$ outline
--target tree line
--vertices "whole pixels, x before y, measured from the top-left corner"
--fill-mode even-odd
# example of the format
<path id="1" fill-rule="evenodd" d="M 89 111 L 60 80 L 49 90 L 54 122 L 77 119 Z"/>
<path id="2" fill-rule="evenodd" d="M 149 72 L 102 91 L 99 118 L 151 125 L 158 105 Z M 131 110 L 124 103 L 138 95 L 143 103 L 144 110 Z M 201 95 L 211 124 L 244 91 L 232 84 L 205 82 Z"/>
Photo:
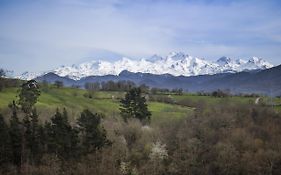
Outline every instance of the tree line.
<path id="1" fill-rule="evenodd" d="M 164 88 L 160 88 L 150 87 L 145 84 L 140 84 L 138 87 L 134 82 L 130 81 L 123 80 L 122 81 L 118 81 L 116 82 L 112 81 L 104 82 L 99 83 L 101 82 L 88 83 L 90 82 L 85 83 L 85 84 L 84 88 L 89 91 L 128 91 L 133 88 L 135 88 L 137 87 L 141 89 L 142 93 L 150 93 L 155 95 L 156 94 L 170 94 L 170 93 L 178 95 L 182 95 L 183 93 L 183 89 L 181 88 L 170 89 Z"/>
<path id="2" fill-rule="evenodd" d="M 75 125 L 71 125 L 68 119 L 68 114 L 65 108 L 61 111 L 57 109 L 54 115 L 50 119 L 43 124 L 39 123 L 39 116 L 35 107 L 34 106 L 40 94 L 40 91 L 35 81 L 29 81 L 23 84 L 19 92 L 19 97 L 18 101 L 13 101 L 9 106 L 12 115 L 7 123 L 2 115 L 0 115 L 0 163 L 1 169 L 5 171 L 5 167 L 10 164 L 16 166 L 19 174 L 25 172 L 28 165 L 39 165 L 43 154 L 52 154 L 62 160 L 77 159 L 82 156 L 95 151 L 111 143 L 107 138 L 105 129 L 101 126 L 102 114 L 93 113 L 87 109 L 82 112 L 77 120 L 76 119 Z M 19 113 L 24 113 L 20 118 Z"/>
<path id="3" fill-rule="evenodd" d="M 68 118 L 68 114 L 66 109 L 61 110 L 57 109 L 54 115 L 49 118 L 51 119 L 42 124 L 39 121 L 39 116 L 35 107 L 34 107 L 41 93 L 39 89 L 39 86 L 36 81 L 32 80 L 23 84 L 18 92 L 18 100 L 9 104 L 11 114 L 8 123 L 0 113 L 0 166 L 3 173 L 8 172 L 7 165 L 14 165 L 17 169 L 17 173 L 26 173 L 29 166 L 37 166 L 41 164 L 43 155 L 53 155 L 59 159 L 66 162 L 71 161 L 76 161 L 87 155 L 95 153 L 104 147 L 112 145 L 112 143 L 107 137 L 106 129 L 101 125 L 101 121 L 104 117 L 103 114 L 93 113 L 87 109 L 83 110 L 75 122 L 71 124 Z M 130 118 L 134 118 L 138 119 L 144 123 L 149 123 L 151 113 L 148 111 L 146 101 L 144 97 L 142 97 L 140 88 L 132 88 L 121 101 L 120 106 L 121 115 L 125 121 Z"/>

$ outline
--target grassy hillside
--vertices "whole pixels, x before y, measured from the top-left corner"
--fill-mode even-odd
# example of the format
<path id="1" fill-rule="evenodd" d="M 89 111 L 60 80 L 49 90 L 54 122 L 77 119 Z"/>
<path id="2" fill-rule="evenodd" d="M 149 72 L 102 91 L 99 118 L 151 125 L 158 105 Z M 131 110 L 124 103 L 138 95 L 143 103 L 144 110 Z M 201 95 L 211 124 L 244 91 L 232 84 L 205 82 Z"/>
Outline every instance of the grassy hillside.
<path id="1" fill-rule="evenodd" d="M 103 113 L 107 116 L 114 116 L 119 115 L 119 103 L 120 99 L 124 96 L 125 92 L 105 92 L 101 91 L 93 93 L 93 98 L 84 97 L 87 92 L 86 90 L 71 88 L 60 88 L 62 89 L 54 88 L 49 88 L 46 90 L 42 90 L 41 95 L 36 105 L 39 111 L 40 116 L 45 119 L 58 108 L 66 108 L 72 117 L 77 117 L 82 110 L 87 108 L 95 112 L 99 112 Z M 152 113 L 152 120 L 162 118 L 180 118 L 186 116 L 192 112 L 192 108 L 185 107 L 178 105 L 169 104 L 156 102 L 148 102 L 149 109 Z M 17 88 L 5 88 L 0 94 L 0 110 L 7 111 L 7 107 L 10 102 L 16 98 L 17 92 Z"/>
<path id="2" fill-rule="evenodd" d="M 46 119 L 50 117 L 54 112 L 58 108 L 66 108 L 70 114 L 71 120 L 78 116 L 80 112 L 84 109 L 89 109 L 94 112 L 104 113 L 107 116 L 119 116 L 119 103 L 120 99 L 124 97 L 125 92 L 99 91 L 93 93 L 91 99 L 84 95 L 88 93 L 86 90 L 74 88 L 60 88 L 50 87 L 41 89 L 41 95 L 36 105 L 37 108 L 42 119 Z M 169 95 L 165 94 L 159 95 L 153 95 L 161 100 L 161 98 L 170 99 L 174 104 L 168 103 L 164 100 L 149 101 L 148 103 L 149 109 L 152 113 L 152 121 L 156 119 L 158 120 L 161 118 L 170 118 L 175 119 L 184 117 L 193 112 L 193 108 L 199 103 L 210 104 L 222 104 L 227 101 L 232 103 L 247 104 L 253 104 L 256 98 L 252 97 L 247 98 L 245 97 L 238 97 L 218 98 L 210 96 L 200 96 L 193 94 L 188 94 L 186 93 L 182 95 Z M 0 92 L 0 110 L 3 113 L 7 113 L 7 107 L 9 103 L 13 100 L 17 99 L 17 88 L 6 88 Z M 280 103 L 280 99 L 276 99 L 276 103 Z"/>
<path id="3" fill-rule="evenodd" d="M 183 94 L 185 95 L 178 96 L 174 96 L 174 98 L 176 101 L 189 100 L 193 101 L 194 102 L 204 101 L 210 104 L 217 103 L 218 103 L 224 98 L 218 98 L 210 96 L 201 96 L 189 94 Z M 234 96 L 234 97 L 227 98 L 235 103 L 253 103 L 255 99 L 255 98 L 242 97 Z"/>

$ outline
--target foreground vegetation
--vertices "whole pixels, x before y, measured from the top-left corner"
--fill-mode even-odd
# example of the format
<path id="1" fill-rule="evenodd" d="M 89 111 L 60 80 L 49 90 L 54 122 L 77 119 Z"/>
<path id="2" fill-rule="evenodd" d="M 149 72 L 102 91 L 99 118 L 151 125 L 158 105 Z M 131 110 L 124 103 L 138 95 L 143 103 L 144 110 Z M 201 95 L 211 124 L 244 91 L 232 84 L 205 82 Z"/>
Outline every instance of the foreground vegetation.
<path id="1" fill-rule="evenodd" d="M 264 174 L 281 174 L 281 114 L 269 106 L 262 103 L 255 104 L 256 97 L 218 97 L 202 95 L 164 93 L 143 95 L 148 101 L 148 109 L 151 113 L 151 122 L 143 122 L 141 117 L 130 117 L 126 114 L 126 121 L 120 116 L 120 100 L 124 98 L 126 92 L 118 91 L 95 91 L 89 96 L 90 91 L 73 88 L 60 88 L 52 86 L 45 87 L 41 86 L 41 94 L 31 111 L 24 112 L 21 104 L 15 104 L 11 103 L 20 92 L 17 88 L 5 88 L 0 94 L 0 101 L 3 117 L 0 117 L 1 131 L 0 151 L 1 157 L 0 164 L 1 174 L 79 174 L 83 175 L 90 174 L 115 175 L 152 174 L 169 174 L 173 175 L 192 174 L 199 175 L 208 174 L 229 175 Z M 27 128 L 35 128 L 36 135 L 28 135 L 33 132 Z M 11 145 L 11 143 L 18 143 L 11 147 L 2 145 Z M 30 119 L 30 123 L 25 119 L 27 115 Z M 20 142 L 16 142 L 15 138 L 19 138 Z M 10 103 L 10 108 L 5 107 Z M 16 115 L 19 120 L 14 120 Z M 34 123 L 39 124 L 34 127 Z M 13 133 L 23 133 L 18 135 Z"/>

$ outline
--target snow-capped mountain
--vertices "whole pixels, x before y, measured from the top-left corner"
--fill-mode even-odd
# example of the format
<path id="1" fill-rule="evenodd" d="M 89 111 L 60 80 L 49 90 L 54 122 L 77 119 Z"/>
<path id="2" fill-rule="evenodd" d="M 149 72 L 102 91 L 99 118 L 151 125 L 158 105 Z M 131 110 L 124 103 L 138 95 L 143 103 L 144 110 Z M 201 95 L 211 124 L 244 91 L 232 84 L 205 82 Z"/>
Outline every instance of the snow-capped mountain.
<path id="1" fill-rule="evenodd" d="M 20 75 L 14 77 L 20 79 L 25 80 L 29 80 L 34 79 L 39 76 L 46 74 L 44 73 L 49 73 L 47 72 L 39 72 L 41 73 L 37 72 L 29 72 L 27 71 L 23 73 Z"/>
<path id="2" fill-rule="evenodd" d="M 43 73 L 29 73 L 27 72 L 18 77 L 22 79 L 31 79 L 49 72 L 52 72 L 60 76 L 66 76 L 74 80 L 78 80 L 84 77 L 92 76 L 111 75 L 117 75 L 124 70 L 132 72 L 136 72 L 156 74 L 170 74 L 176 76 L 182 75 L 185 76 L 192 76 L 209 74 L 226 73 L 232 73 L 251 70 L 262 69 L 267 69 L 273 67 L 273 65 L 260 58 L 254 57 L 248 60 L 236 59 L 225 57 L 220 57 L 217 61 L 213 62 L 200 58 L 190 56 L 181 52 L 171 52 L 168 56 L 164 57 L 158 56 L 160 55 L 155 55 L 147 59 L 143 58 L 139 60 L 135 60 L 128 58 L 123 57 L 123 58 L 117 61 L 113 62 L 105 61 L 101 60 L 82 63 L 83 64 L 68 66 L 62 66 L 50 71 Z"/>

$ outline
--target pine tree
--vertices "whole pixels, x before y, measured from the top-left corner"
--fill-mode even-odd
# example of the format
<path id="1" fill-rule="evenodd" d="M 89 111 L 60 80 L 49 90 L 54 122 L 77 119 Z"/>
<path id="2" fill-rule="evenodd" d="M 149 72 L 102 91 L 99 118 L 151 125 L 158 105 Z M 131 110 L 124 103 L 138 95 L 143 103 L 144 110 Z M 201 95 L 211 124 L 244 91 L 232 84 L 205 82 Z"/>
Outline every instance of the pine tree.
<path id="1" fill-rule="evenodd" d="M 38 151 L 38 139 L 36 135 L 37 135 L 38 131 L 37 132 L 38 124 L 38 116 L 36 110 L 34 106 L 37 101 L 40 94 L 40 91 L 36 81 L 34 80 L 30 80 L 23 84 L 19 92 L 19 98 L 18 103 L 21 107 L 22 110 L 25 114 L 22 125 L 23 125 L 22 152 L 22 161 L 32 160 L 31 161 L 32 165 L 34 162 L 34 158 L 39 156 L 40 157 L 41 156 L 37 155 Z"/>
<path id="2" fill-rule="evenodd" d="M 57 110 L 55 115 L 51 118 L 51 123 L 47 123 L 46 126 L 47 133 L 48 137 L 48 146 L 49 152 L 54 153 L 58 156 L 63 159 L 68 159 L 76 156 L 77 150 L 78 138 L 78 134 L 76 130 L 72 128 L 68 121 L 68 117 L 65 109 L 62 115 L 58 110 Z"/>
<path id="3" fill-rule="evenodd" d="M 8 125 L 6 123 L 1 113 L 0 115 L 0 167 L 5 164 L 9 162 L 11 154 L 10 155 L 11 151 L 9 141 L 10 139 L 9 134 L 8 130 L 9 131 Z"/>
<path id="4" fill-rule="evenodd" d="M 78 156 L 78 145 L 79 141 L 78 134 L 79 133 L 77 129 L 71 126 L 68 120 L 68 114 L 66 109 L 64 107 L 63 110 L 63 114 L 62 114 L 65 121 L 67 121 L 66 130 L 68 134 L 67 137 L 67 141 L 68 145 L 67 147 L 69 150 L 67 157 L 74 158 Z"/>
<path id="5" fill-rule="evenodd" d="M 32 144 L 31 131 L 31 124 L 30 119 L 28 115 L 26 115 L 23 120 L 22 123 L 23 134 L 22 141 L 22 160 L 23 162 L 27 162 L 30 158 L 30 149 L 32 145 L 30 144 Z"/>
<path id="6" fill-rule="evenodd" d="M 148 110 L 145 97 L 144 98 L 141 94 L 141 89 L 139 88 L 133 88 L 126 93 L 125 98 L 121 100 L 120 110 L 120 114 L 126 122 L 128 118 L 136 118 L 143 122 L 143 123 L 151 121 L 150 120 L 151 112 L 149 111 Z"/>
<path id="7" fill-rule="evenodd" d="M 88 110 L 84 110 L 81 114 L 80 118 L 77 121 L 78 126 L 82 136 L 82 141 L 83 153 L 89 153 L 94 152 L 98 149 L 99 149 L 108 144 L 110 144 L 109 140 L 107 140 L 106 136 L 106 132 L 104 128 L 101 125 L 101 120 L 102 116 L 98 114 L 94 114 Z"/>
<path id="8" fill-rule="evenodd" d="M 40 131 L 40 126 L 38 122 L 38 116 L 36 108 L 34 108 L 30 117 L 31 118 L 30 123 L 30 141 L 29 139 L 30 156 L 32 164 L 36 163 L 34 162 L 39 162 L 42 156 L 44 142 L 42 133 Z"/>
<path id="9" fill-rule="evenodd" d="M 37 101 L 39 96 L 40 96 L 40 91 L 38 86 L 35 80 L 31 80 L 23 84 L 19 92 L 19 98 L 18 103 L 21 107 L 21 109 L 25 112 L 23 113 L 30 114 L 32 111 L 32 109 L 34 105 Z"/>
<path id="10" fill-rule="evenodd" d="M 12 151 L 12 161 L 14 165 L 18 166 L 18 168 L 20 168 L 22 163 L 22 133 L 21 124 L 18 118 L 17 113 L 17 107 L 15 103 L 15 101 L 12 101 L 14 102 L 10 105 L 8 106 L 10 107 L 12 111 L 12 115 L 10 121 L 10 130 L 9 128 L 10 143 Z"/>

